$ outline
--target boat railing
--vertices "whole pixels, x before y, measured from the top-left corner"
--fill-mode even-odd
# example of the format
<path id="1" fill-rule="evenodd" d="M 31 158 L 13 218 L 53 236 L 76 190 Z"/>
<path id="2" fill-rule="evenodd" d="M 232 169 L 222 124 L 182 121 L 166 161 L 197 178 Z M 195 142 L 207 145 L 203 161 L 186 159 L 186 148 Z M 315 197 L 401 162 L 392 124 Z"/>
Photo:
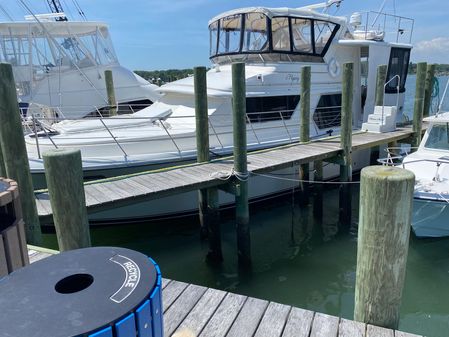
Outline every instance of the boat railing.
<path id="1" fill-rule="evenodd" d="M 67 140 L 76 141 L 83 141 L 95 139 L 102 141 L 110 138 L 127 160 L 130 154 L 126 147 L 129 140 L 129 133 L 127 139 L 121 138 L 117 133 L 117 129 L 140 127 L 143 123 L 152 124 L 163 130 L 182 159 L 183 153 L 195 151 L 194 148 L 183 149 L 182 139 L 186 137 L 186 133 L 179 132 L 180 128 L 176 128 L 177 132 L 173 132 L 174 126 L 178 126 L 183 122 L 187 123 L 185 131 L 194 133 L 187 136 L 194 137 L 195 121 L 195 115 L 182 115 L 159 117 L 140 117 L 129 115 L 120 115 L 112 117 L 86 117 L 81 119 L 77 118 L 38 116 L 32 115 L 30 124 L 30 117 L 24 119 L 25 132 L 35 139 L 38 157 L 41 158 L 42 148 L 42 139 L 48 139 L 52 147 L 57 148 L 62 146 L 61 141 Z M 279 110 L 248 113 L 246 117 L 248 135 L 252 135 L 247 144 L 261 147 L 279 141 L 286 143 L 291 143 L 298 140 L 299 128 L 298 121 L 292 118 L 294 110 Z M 230 145 L 229 139 L 232 139 L 232 120 L 227 116 L 212 115 L 209 119 L 209 131 L 212 142 L 216 144 L 212 149 L 226 150 Z M 80 135 L 74 136 L 76 132 L 70 133 L 66 136 L 58 131 L 57 122 L 99 121 L 97 130 L 106 132 L 95 136 L 88 132 L 77 131 Z M 143 122 L 130 125 L 117 123 L 117 121 L 129 122 L 134 120 Z"/>
<path id="2" fill-rule="evenodd" d="M 396 166 L 402 164 L 405 157 L 409 155 L 412 152 L 418 149 L 418 147 L 412 147 L 409 146 L 405 147 L 388 147 L 384 150 L 387 152 L 387 157 L 377 159 L 377 162 L 385 166 Z"/>
<path id="3" fill-rule="evenodd" d="M 384 33 L 384 39 L 393 42 L 411 44 L 414 27 L 414 19 L 402 16 L 381 12 L 371 11 L 370 11 L 360 13 L 365 16 L 365 24 L 360 28 L 363 28 L 365 33 L 365 39 L 370 39 L 370 34 L 375 30 Z"/>
<path id="4" fill-rule="evenodd" d="M 384 84 L 384 94 L 386 89 L 386 88 L 389 84 L 395 80 L 397 81 L 396 90 L 397 88 L 396 99 L 396 110 L 397 114 L 399 111 L 399 107 L 400 87 L 401 79 L 400 75 L 396 75 L 394 76 Z M 382 123 L 384 123 L 384 119 L 385 101 L 385 95 L 383 95 L 382 112 Z"/>

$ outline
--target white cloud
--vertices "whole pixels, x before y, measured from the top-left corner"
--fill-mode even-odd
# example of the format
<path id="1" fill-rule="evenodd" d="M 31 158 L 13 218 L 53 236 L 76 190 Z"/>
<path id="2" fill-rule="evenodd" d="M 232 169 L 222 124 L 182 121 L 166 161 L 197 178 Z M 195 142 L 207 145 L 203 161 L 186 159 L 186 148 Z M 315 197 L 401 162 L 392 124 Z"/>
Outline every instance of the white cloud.
<path id="1" fill-rule="evenodd" d="M 449 63 L 449 57 L 448 59 L 449 51 L 449 37 L 438 37 L 428 40 L 420 41 L 416 43 L 412 53 L 412 59 L 415 61 L 422 61 L 436 63 Z"/>

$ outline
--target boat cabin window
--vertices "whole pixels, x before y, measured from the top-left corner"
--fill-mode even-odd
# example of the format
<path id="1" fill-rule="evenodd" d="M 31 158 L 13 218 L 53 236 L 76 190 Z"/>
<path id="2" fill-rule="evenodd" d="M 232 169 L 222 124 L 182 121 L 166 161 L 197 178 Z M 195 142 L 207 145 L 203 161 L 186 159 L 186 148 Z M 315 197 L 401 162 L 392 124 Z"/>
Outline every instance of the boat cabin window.
<path id="1" fill-rule="evenodd" d="M 323 62 L 323 58 L 340 26 L 333 23 L 314 19 L 284 16 L 270 18 L 263 13 L 253 12 L 252 13 L 236 14 L 222 18 L 210 24 L 210 57 L 217 63 L 228 63 L 237 58 L 241 60 L 243 56 L 247 60 L 313 62 Z"/>
<path id="2" fill-rule="evenodd" d="M 341 100 L 342 96 L 340 92 L 335 94 L 330 94 L 321 96 L 317 106 L 313 115 L 313 119 L 319 129 L 324 129 L 341 125 Z"/>
<path id="3" fill-rule="evenodd" d="M 245 15 L 245 28 L 244 35 L 245 33 L 243 44 L 242 51 L 247 52 L 268 50 L 269 47 L 268 42 L 268 35 L 267 18 L 264 14 L 258 13 L 250 13 Z"/>
<path id="4" fill-rule="evenodd" d="M 441 150 L 449 150 L 449 122 L 444 124 L 434 124 L 429 132 L 428 137 L 424 146 L 427 148 Z"/>
<path id="5" fill-rule="evenodd" d="M 241 43 L 242 23 L 242 19 L 241 15 L 233 15 L 228 17 L 220 19 L 219 32 L 220 37 L 218 47 L 218 53 L 224 54 L 225 53 L 235 53 L 240 51 Z"/>
<path id="6" fill-rule="evenodd" d="M 248 97 L 246 100 L 246 111 L 248 118 L 251 123 L 257 123 L 291 119 L 291 117 L 300 100 L 300 95 L 289 95 L 287 96 L 255 97 Z"/>
<path id="7" fill-rule="evenodd" d="M 388 83 L 386 87 L 386 93 L 397 93 L 399 84 L 399 92 L 405 92 L 405 85 L 407 77 L 410 55 L 410 49 L 402 48 L 391 48 L 391 52 L 386 83 Z"/>

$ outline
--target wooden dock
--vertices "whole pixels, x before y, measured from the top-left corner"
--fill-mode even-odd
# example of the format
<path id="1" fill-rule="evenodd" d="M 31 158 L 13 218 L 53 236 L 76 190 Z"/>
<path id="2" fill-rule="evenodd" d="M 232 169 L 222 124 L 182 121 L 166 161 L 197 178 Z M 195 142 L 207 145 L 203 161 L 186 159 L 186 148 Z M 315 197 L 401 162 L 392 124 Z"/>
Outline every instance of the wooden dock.
<path id="1" fill-rule="evenodd" d="M 148 173 L 116 179 L 107 180 L 93 184 L 85 184 L 85 190 L 86 204 L 88 212 L 105 210 L 114 207 L 125 206 L 139 201 L 155 199 L 194 190 L 217 186 L 228 183 L 220 179 L 219 172 L 231 172 L 233 168 L 233 161 L 224 159 L 201 164 L 193 164 L 181 168 L 161 170 L 154 173 Z M 304 144 L 295 144 L 254 152 L 248 154 L 248 173 L 262 173 L 320 160 L 329 160 L 338 156 L 342 150 L 339 136 L 312 141 Z M 380 145 L 409 138 L 413 134 L 412 127 L 404 127 L 391 132 L 381 134 L 364 132 L 353 133 L 352 144 L 352 150 L 355 151 L 372 148 Z M 52 212 L 48 193 L 39 193 L 36 197 L 38 212 L 41 222 L 51 221 Z"/>
<path id="2" fill-rule="evenodd" d="M 416 335 L 378 327 L 341 318 L 264 300 L 249 297 L 167 279 L 163 279 L 164 334 L 165 337 L 292 337 L 423 337 Z M 29 256 L 32 263 L 56 253 L 55 251 L 43 250 L 41 248 L 29 246 Z"/>

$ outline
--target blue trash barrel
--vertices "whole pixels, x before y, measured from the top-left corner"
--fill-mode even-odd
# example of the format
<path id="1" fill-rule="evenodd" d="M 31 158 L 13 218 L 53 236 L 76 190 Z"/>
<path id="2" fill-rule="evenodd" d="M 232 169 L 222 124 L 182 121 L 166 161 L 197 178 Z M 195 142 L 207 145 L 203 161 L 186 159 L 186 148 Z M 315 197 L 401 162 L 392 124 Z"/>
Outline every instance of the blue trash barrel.
<path id="1" fill-rule="evenodd" d="M 93 336 L 98 337 L 163 337 L 162 303 L 161 294 L 162 290 L 160 269 L 153 260 L 138 252 L 122 248 L 96 247 L 65 252 L 45 259 L 17 271 L 0 280 L 0 308 L 4 309 L 0 318 L 1 336 L 20 337 L 28 336 L 41 337 Z"/>

